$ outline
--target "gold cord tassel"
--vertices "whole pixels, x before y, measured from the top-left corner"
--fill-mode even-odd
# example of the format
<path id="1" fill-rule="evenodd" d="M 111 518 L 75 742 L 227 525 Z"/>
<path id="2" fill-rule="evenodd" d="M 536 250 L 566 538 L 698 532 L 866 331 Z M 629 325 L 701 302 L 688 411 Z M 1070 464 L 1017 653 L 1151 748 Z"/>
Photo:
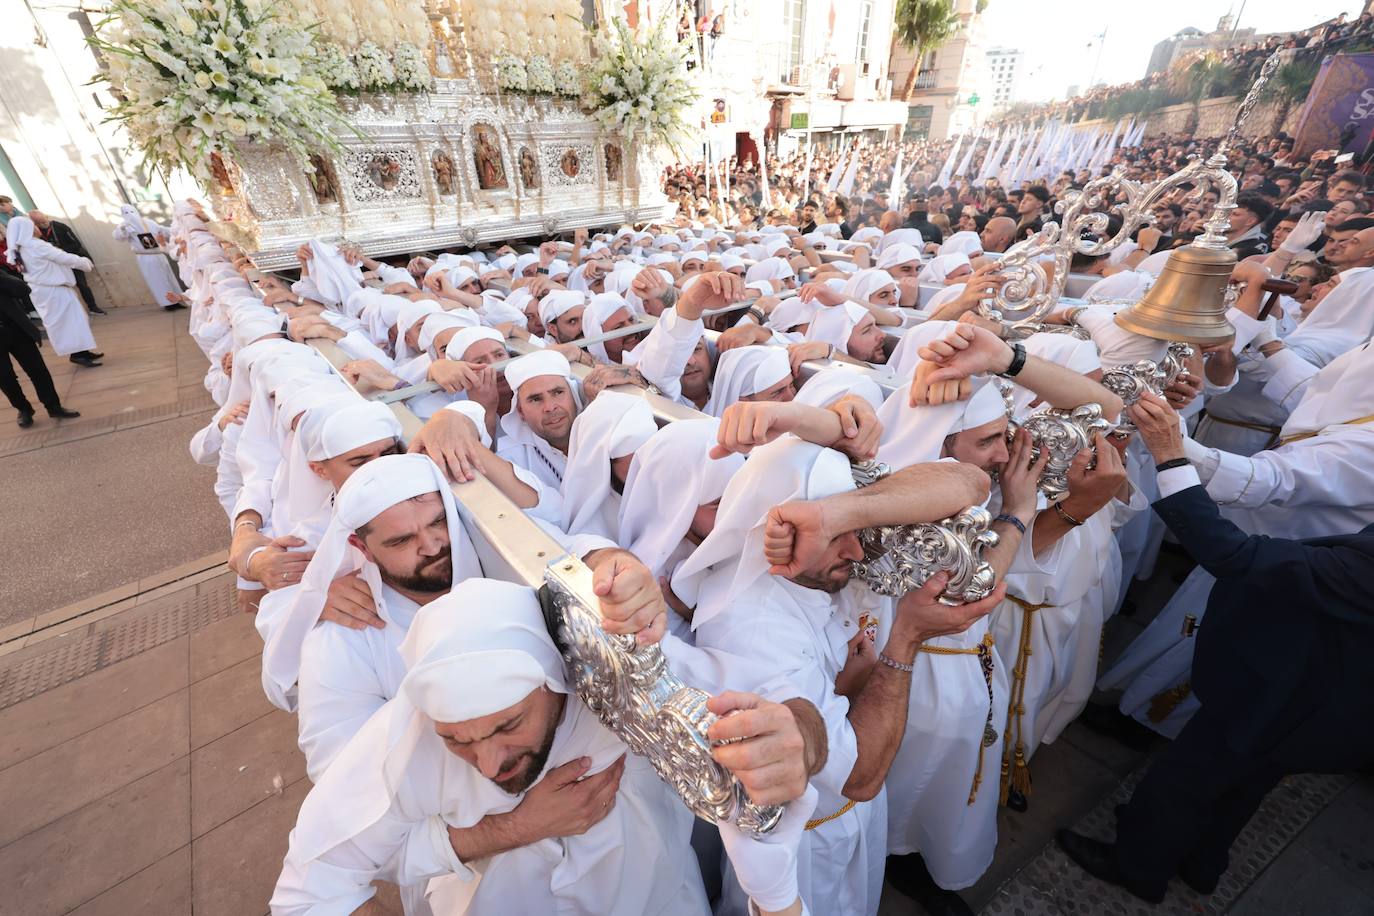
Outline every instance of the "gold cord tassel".
<path id="1" fill-rule="evenodd" d="M 1178 685 L 1160 692 L 1151 699 L 1147 717 L 1150 721 L 1157 724 L 1165 721 L 1191 693 L 1191 683 L 1186 681 Z"/>
<path id="2" fill-rule="evenodd" d="M 1031 795 L 1031 779 L 1025 755 L 1024 730 L 1023 720 L 1025 711 L 1024 698 L 1029 658 L 1033 653 L 1031 627 L 1034 613 L 1052 606 L 1047 604 L 1031 604 L 1008 594 L 1007 598 L 1022 609 L 1022 625 L 1016 662 L 1013 668 L 1007 722 L 1003 737 L 1004 745 L 999 792 L 999 805 L 1007 805 L 1011 788 L 1025 796 Z"/>

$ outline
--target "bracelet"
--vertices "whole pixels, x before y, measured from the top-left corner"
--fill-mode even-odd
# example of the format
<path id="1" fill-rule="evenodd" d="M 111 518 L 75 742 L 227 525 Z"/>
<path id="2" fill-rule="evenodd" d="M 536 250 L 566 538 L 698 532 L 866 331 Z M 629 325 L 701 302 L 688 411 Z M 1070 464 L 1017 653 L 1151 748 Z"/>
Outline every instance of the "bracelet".
<path id="1" fill-rule="evenodd" d="M 1064 508 L 1061 501 L 1053 503 L 1053 507 L 1058 516 L 1072 527 L 1077 527 L 1083 525 L 1083 522 L 1068 514 Z"/>
<path id="2" fill-rule="evenodd" d="M 1006 522 L 1012 525 L 1019 531 L 1023 537 L 1026 533 L 1026 528 L 1024 523 L 1017 517 L 1013 515 L 1004 513 L 999 515 L 994 518 L 994 522 Z"/>
<path id="3" fill-rule="evenodd" d="M 237 522 L 234 526 L 235 533 L 241 526 L 252 526 L 256 530 L 260 530 L 260 526 L 258 523 L 254 523 L 251 519 L 245 519 Z"/>
<path id="4" fill-rule="evenodd" d="M 878 657 L 878 661 L 884 665 L 893 669 L 907 673 L 912 673 L 914 670 L 914 664 L 907 664 L 899 662 L 891 658 L 884 652 L 879 652 Z"/>
<path id="5" fill-rule="evenodd" d="M 1179 457 L 1162 462 L 1156 465 L 1155 469 L 1157 473 L 1177 468 L 1191 465 L 1191 461 L 1186 457 Z"/>
<path id="6" fill-rule="evenodd" d="M 758 325 L 763 326 L 766 321 L 766 317 L 762 311 L 755 306 L 752 306 L 746 310 L 746 315 L 754 317 Z"/>
<path id="7" fill-rule="evenodd" d="M 1018 342 L 1010 344 L 1012 351 L 1012 358 L 1006 370 L 995 374 L 1000 377 L 1005 378 L 1015 378 L 1022 370 L 1027 360 L 1027 352 L 1024 346 Z"/>

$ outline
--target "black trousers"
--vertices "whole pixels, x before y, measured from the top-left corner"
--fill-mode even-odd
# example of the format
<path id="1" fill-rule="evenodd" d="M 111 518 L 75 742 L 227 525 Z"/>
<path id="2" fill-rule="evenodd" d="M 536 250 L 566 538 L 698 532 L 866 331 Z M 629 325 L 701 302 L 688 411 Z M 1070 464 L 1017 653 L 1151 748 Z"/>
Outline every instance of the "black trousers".
<path id="1" fill-rule="evenodd" d="M 89 311 L 90 310 L 98 307 L 84 271 L 76 270 L 73 271 L 77 288 L 80 296 Z"/>
<path id="2" fill-rule="evenodd" d="M 33 407 L 23 391 L 10 359 L 16 360 L 29 377 L 42 404 L 51 411 L 61 406 L 60 399 L 37 344 L 27 336 L 0 325 L 0 388 L 16 410 L 28 413 L 33 413 Z"/>
<path id="3" fill-rule="evenodd" d="M 1343 703 L 1329 702 L 1315 706 L 1310 716 L 1278 747 L 1243 752 L 1231 747 L 1225 736 L 1226 715 L 1201 707 L 1172 744 L 1155 760 L 1119 816 L 1114 856 L 1122 874 L 1136 884 L 1162 888 L 1182 865 L 1199 878 L 1218 877 L 1226 871 L 1232 844 L 1268 794 L 1284 775 L 1308 772 L 1340 772 L 1365 766 L 1374 756 L 1374 744 L 1362 716 Z M 1368 712 L 1368 699 L 1361 704 Z"/>

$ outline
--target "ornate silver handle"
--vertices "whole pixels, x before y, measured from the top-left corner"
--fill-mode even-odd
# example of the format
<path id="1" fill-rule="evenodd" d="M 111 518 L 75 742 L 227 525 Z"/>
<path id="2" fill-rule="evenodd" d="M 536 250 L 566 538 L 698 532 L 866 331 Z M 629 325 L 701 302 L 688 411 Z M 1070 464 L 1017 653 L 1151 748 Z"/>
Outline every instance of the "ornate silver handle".
<path id="1" fill-rule="evenodd" d="M 705 735 L 717 717 L 706 708 L 707 693 L 684 684 L 668 667 L 659 647 L 637 645 L 633 637 L 609 634 L 601 627 L 599 611 L 585 604 L 580 595 L 593 595 L 591 571 L 577 559 L 567 556 L 548 566 L 540 595 L 547 625 L 564 659 L 572 688 L 599 720 L 628 746 L 631 752 L 648 760 L 662 779 L 671 786 L 696 815 L 710 821 L 732 821 L 743 831 L 755 835 L 771 832 L 783 814 L 783 807 L 754 805 L 737 779 L 711 757 L 712 741 Z"/>
<path id="2" fill-rule="evenodd" d="M 1089 403 L 1070 410 L 1054 408 L 1036 412 L 1028 417 L 1020 425 L 1030 436 L 1037 453 L 1048 450 L 1049 458 L 1038 482 L 1038 489 L 1052 502 L 1063 498 L 1069 491 L 1067 472 L 1077 454 L 1082 450 L 1092 446 L 1096 435 L 1111 430 L 1111 424 L 1103 418 L 1101 405 Z"/>
<path id="3" fill-rule="evenodd" d="M 988 597 L 996 586 L 995 570 L 983 558 L 984 552 L 998 543 L 998 535 L 990 529 L 992 516 L 980 506 L 970 506 L 955 516 L 937 522 L 895 526 L 880 526 L 861 530 L 858 534 L 866 559 L 852 565 L 852 574 L 880 594 L 896 598 L 920 587 L 936 572 L 946 571 L 951 577 L 939 600 L 952 606 Z M 863 462 L 853 467 L 856 486 L 866 486 L 887 475 L 891 469 L 877 462 Z"/>
<path id="4" fill-rule="evenodd" d="M 1125 408 L 1135 404 L 1146 390 L 1160 397 L 1165 388 L 1169 387 L 1186 368 L 1186 361 L 1194 356 L 1196 351 L 1190 343 L 1171 342 L 1165 357 L 1157 365 L 1154 361 L 1145 360 L 1104 371 L 1102 384 L 1123 399 Z M 1136 428 L 1123 416 L 1117 425 L 1117 434 L 1127 434 Z"/>

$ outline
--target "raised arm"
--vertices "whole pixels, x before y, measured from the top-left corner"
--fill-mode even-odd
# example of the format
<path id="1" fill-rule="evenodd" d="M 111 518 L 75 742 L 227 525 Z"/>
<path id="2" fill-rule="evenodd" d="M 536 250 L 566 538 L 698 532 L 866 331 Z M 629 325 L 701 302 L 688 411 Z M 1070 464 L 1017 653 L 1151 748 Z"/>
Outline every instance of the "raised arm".
<path id="1" fill-rule="evenodd" d="M 912 404 L 925 404 L 928 386 L 984 373 L 1001 374 L 1009 370 L 1015 353 L 1012 347 L 987 330 L 973 325 L 959 324 L 945 337 L 920 348 L 921 357 L 938 367 L 924 377 L 924 385 L 912 384 Z M 1027 355 L 1021 369 L 1014 377 L 1015 382 L 1033 392 L 1052 407 L 1071 409 L 1090 402 L 1101 405 L 1104 418 L 1115 421 L 1124 406 L 1121 398 L 1088 377 L 1032 355 Z"/>

